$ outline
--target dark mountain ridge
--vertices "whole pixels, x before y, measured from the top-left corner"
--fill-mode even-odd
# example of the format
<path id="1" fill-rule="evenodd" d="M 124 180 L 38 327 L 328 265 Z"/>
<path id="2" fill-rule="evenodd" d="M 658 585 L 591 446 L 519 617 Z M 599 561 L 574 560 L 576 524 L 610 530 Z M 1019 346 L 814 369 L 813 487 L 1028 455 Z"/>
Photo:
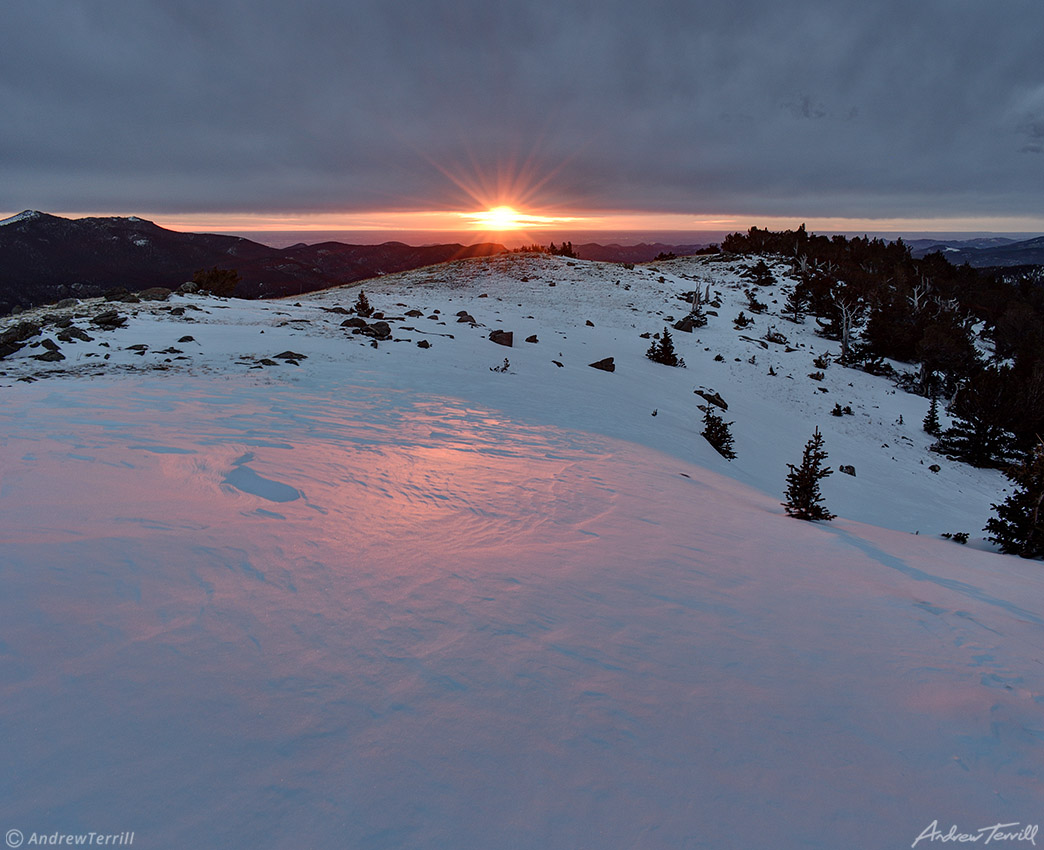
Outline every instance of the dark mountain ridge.
<path id="1" fill-rule="evenodd" d="M 967 264 L 975 268 L 1005 267 L 1039 265 L 1044 264 L 1044 236 L 1021 240 L 1017 240 L 1001 237 L 993 237 L 968 240 L 914 240 L 907 243 L 914 257 L 920 258 L 936 252 L 942 253 L 949 262 L 955 265 Z"/>
<path id="2" fill-rule="evenodd" d="M 121 286 L 131 291 L 158 286 L 174 288 L 191 279 L 197 269 L 215 267 L 236 269 L 242 277 L 235 294 L 242 297 L 272 297 L 303 293 L 460 258 L 501 254 L 507 249 L 493 242 L 473 245 L 448 244 L 414 247 L 395 242 L 372 245 L 354 245 L 332 242 L 277 249 L 237 236 L 174 232 L 137 217 L 95 217 L 68 219 L 35 211 L 26 211 L 0 223 L 0 313 L 70 297 L 91 297 Z"/>

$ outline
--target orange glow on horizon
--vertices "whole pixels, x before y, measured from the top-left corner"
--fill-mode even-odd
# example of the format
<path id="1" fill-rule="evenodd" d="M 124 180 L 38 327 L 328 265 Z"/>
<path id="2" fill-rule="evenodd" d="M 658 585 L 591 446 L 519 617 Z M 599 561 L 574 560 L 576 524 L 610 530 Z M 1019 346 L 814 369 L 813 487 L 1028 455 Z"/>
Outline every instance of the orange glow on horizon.
<path id="1" fill-rule="evenodd" d="M 579 232 L 616 231 L 646 232 L 671 231 L 745 231 L 751 226 L 773 230 L 794 229 L 804 222 L 810 232 L 894 233 L 927 232 L 993 232 L 1044 233 L 1044 217 L 861 218 L 728 215 L 721 216 L 620 210 L 532 213 L 519 212 L 519 208 L 502 203 L 478 212 L 439 210 L 301 213 L 297 214 L 256 213 L 201 213 L 175 214 L 137 210 L 95 212 L 83 211 L 46 211 L 70 219 L 97 216 L 134 215 L 171 230 L 195 232 L 271 232 L 290 231 L 431 232 L 434 238 L 439 234 L 524 233 L 531 230 L 537 239 L 540 231 Z M 0 213 L 0 220 L 20 213 L 20 209 Z M 512 212 L 493 212 L 500 206 Z"/>

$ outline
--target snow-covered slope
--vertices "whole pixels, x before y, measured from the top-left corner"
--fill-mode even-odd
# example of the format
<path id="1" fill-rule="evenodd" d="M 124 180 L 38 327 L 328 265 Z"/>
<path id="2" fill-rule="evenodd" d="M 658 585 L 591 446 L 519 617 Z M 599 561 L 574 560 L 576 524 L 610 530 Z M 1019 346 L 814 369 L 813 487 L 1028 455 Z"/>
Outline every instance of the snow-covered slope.
<path id="1" fill-rule="evenodd" d="M 134 830 L 142 846 L 550 847 L 908 847 L 934 819 L 943 831 L 1039 820 L 1044 688 L 1040 565 L 988 552 L 979 532 L 1004 479 L 927 453 L 923 400 L 896 392 L 887 381 L 831 364 L 816 381 L 812 359 L 837 346 L 771 314 L 739 333 L 731 321 L 746 304 L 740 267 L 713 259 L 682 259 L 634 269 L 546 257 L 510 256 L 438 266 L 368 282 L 363 288 L 394 332 L 376 345 L 340 326 L 358 290 L 332 290 L 290 302 L 237 302 L 192 296 L 119 307 L 128 326 L 99 332 L 88 317 L 115 305 L 92 303 L 59 311 L 94 339 L 60 344 L 65 360 L 41 363 L 29 347 L 2 361 L 0 677 L 0 739 L 9 742 L 0 777 L 0 824 L 36 833 Z M 786 468 L 818 425 L 833 464 L 856 467 L 823 483 L 834 523 L 806 524 L 784 517 L 780 502 Z M 709 284 L 722 303 L 706 328 L 672 333 L 685 370 L 646 360 L 647 338 L 688 311 L 678 294 Z M 701 438 L 698 387 L 726 399 L 739 458 L 728 464 Z M 978 544 L 962 548 L 935 535 L 969 530 Z M 510 349 L 487 339 L 494 328 L 514 332 Z M 772 325 L 788 343 L 758 342 Z M 774 311 L 779 287 L 758 292 Z M 588 367 L 613 356 L 615 373 Z M 854 415 L 830 416 L 836 402 Z"/>

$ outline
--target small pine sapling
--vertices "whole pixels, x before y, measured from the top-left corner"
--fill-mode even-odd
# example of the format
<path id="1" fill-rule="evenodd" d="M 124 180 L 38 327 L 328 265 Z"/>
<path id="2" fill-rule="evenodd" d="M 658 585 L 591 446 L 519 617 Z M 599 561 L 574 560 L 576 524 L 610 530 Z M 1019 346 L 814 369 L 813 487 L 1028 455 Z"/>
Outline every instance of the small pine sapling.
<path id="1" fill-rule="evenodd" d="M 359 316 L 363 318 L 367 318 L 371 316 L 373 312 L 373 308 L 369 303 L 364 291 L 360 289 L 356 302 L 353 307 L 354 312 Z"/>
<path id="2" fill-rule="evenodd" d="M 799 287 L 795 286 L 788 294 L 781 312 L 781 316 L 797 324 L 803 324 L 807 307 L 807 299 L 804 293 Z"/>
<path id="3" fill-rule="evenodd" d="M 754 323 L 752 318 L 747 317 L 742 310 L 733 321 L 735 328 L 739 329 L 743 329 Z"/>
<path id="4" fill-rule="evenodd" d="M 786 502 L 782 503 L 788 516 L 808 521 L 830 520 L 836 517 L 824 506 L 819 481 L 832 474 L 833 470 L 821 465 L 828 455 L 823 449 L 823 438 L 817 427 L 804 448 L 801 465 L 786 464 L 790 471 L 787 476 Z"/>
<path id="5" fill-rule="evenodd" d="M 702 435 L 718 453 L 728 460 L 732 460 L 737 456 L 733 448 L 734 440 L 730 430 L 731 422 L 726 422 L 714 412 L 714 407 L 709 404 L 699 406 L 704 411 Z"/>
<path id="6" fill-rule="evenodd" d="M 668 330 L 665 326 L 661 338 L 657 341 L 653 341 L 645 354 L 649 359 L 661 364 L 671 366 L 684 366 L 684 361 L 679 359 L 674 349 L 673 340 L 670 335 Z"/>
<path id="7" fill-rule="evenodd" d="M 931 396 L 930 407 L 923 420 L 922 426 L 924 431 L 930 435 L 938 437 L 941 433 L 941 426 L 938 413 L 938 402 L 937 395 L 933 392 Z"/>

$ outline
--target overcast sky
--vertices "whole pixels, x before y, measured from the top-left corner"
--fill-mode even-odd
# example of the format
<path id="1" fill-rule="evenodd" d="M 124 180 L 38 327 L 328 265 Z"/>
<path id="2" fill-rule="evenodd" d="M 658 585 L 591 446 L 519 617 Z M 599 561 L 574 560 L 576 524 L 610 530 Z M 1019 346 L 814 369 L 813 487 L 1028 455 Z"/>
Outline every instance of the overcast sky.
<path id="1" fill-rule="evenodd" d="M 588 212 L 619 210 L 753 217 L 1043 217 L 1044 202 L 1044 2 L 1037 0 L 533 0 L 513 3 L 487 0 L 36 0 L 0 3 L 0 210 L 208 213 L 471 209 L 496 202 Z"/>

